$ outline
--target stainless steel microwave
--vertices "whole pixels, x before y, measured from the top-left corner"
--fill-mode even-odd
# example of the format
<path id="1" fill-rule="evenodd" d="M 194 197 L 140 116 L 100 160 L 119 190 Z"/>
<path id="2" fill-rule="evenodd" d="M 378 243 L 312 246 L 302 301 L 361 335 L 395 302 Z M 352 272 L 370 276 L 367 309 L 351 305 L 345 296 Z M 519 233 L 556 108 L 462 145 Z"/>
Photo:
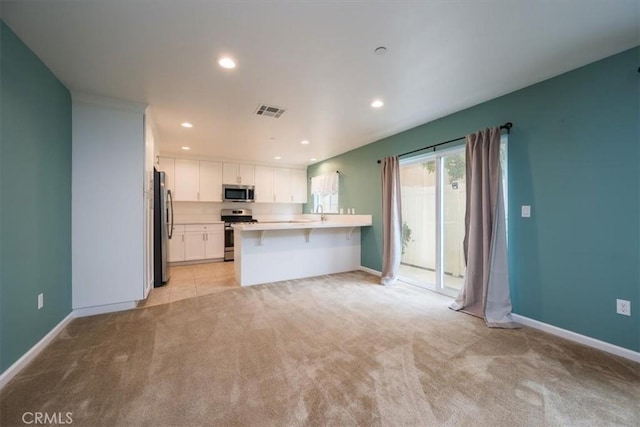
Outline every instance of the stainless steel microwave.
<path id="1" fill-rule="evenodd" d="M 255 202 L 255 190 L 253 185 L 235 185 L 223 184 L 223 202 Z"/>

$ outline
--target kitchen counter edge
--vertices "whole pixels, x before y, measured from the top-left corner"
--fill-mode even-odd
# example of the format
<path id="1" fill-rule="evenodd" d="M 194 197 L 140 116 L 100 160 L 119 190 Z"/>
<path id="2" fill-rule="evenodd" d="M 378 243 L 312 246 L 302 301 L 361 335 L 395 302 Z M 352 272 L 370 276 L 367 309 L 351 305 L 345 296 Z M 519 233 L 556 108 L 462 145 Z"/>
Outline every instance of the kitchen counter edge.
<path id="1" fill-rule="evenodd" d="M 319 228 L 345 228 L 369 226 L 373 225 L 371 220 L 368 221 L 363 221 L 352 222 L 334 221 L 323 221 L 301 222 L 288 222 L 266 223 L 254 223 L 248 224 L 244 223 L 234 224 L 232 226 L 235 230 L 242 231 L 255 231 L 278 230 L 312 229 Z"/>

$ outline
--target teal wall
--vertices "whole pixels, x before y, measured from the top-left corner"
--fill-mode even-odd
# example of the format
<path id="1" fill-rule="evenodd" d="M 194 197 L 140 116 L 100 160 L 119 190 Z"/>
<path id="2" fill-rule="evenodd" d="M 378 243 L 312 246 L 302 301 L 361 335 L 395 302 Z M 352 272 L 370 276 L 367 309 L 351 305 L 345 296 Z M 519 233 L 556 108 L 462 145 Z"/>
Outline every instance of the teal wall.
<path id="1" fill-rule="evenodd" d="M 374 226 L 362 233 L 362 265 L 380 271 L 382 245 L 380 171 L 375 160 L 467 134 L 476 130 L 510 121 L 515 124 L 509 139 L 509 258 L 514 312 L 518 314 L 636 351 L 640 351 L 640 76 L 640 48 L 635 48 L 559 76 L 373 143 L 309 167 L 309 177 L 340 169 L 341 177 L 340 198 L 342 207 L 355 207 L 357 212 L 373 214 Z M 616 298 L 631 300 L 632 317 L 615 314 Z M 532 205 L 532 219 L 520 218 L 520 205 Z"/>
<path id="2" fill-rule="evenodd" d="M 4 371 L 71 312 L 71 94 L 4 23 L 0 21 L 0 281 L 0 371 Z M 44 307 L 37 311 L 37 296 L 44 292 Z"/>

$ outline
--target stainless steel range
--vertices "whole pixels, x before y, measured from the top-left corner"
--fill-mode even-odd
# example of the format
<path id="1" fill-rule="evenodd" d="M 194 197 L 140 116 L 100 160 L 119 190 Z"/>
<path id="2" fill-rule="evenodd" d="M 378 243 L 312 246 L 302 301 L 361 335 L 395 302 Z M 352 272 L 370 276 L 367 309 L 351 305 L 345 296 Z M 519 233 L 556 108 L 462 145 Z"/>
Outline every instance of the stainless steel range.
<path id="1" fill-rule="evenodd" d="M 235 223 L 254 223 L 259 222 L 253 218 L 251 209 L 221 209 L 221 221 L 224 221 L 225 231 L 225 244 L 224 261 L 234 261 L 234 232 L 231 225 Z"/>

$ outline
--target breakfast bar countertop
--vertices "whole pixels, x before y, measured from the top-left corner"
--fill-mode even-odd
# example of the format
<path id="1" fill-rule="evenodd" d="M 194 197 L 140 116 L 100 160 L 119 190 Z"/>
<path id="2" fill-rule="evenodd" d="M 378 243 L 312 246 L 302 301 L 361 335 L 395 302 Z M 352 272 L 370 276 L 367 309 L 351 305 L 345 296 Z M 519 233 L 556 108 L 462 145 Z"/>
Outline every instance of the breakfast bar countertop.
<path id="1" fill-rule="evenodd" d="M 278 221 L 263 221 L 255 223 L 239 223 L 231 225 L 235 230 L 242 231 L 288 230 L 319 228 L 344 228 L 368 226 L 372 225 L 372 215 L 329 215 L 325 221 L 319 219 L 319 215 L 313 215 L 313 217 Z"/>

